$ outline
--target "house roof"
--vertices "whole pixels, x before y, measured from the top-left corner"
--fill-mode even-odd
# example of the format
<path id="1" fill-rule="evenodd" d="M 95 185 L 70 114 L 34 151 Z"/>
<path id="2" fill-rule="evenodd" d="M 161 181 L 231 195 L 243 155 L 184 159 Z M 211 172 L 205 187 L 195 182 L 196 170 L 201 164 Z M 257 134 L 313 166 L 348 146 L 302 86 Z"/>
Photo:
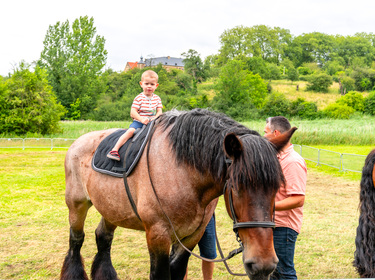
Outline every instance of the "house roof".
<path id="1" fill-rule="evenodd" d="M 130 68 L 131 69 L 136 68 L 138 63 L 139 62 L 128 62 L 128 64 Z"/>
<path id="2" fill-rule="evenodd" d="M 156 66 L 159 64 L 170 66 L 176 66 L 183 67 L 184 65 L 183 59 L 181 58 L 177 58 L 168 56 L 166 57 L 159 57 L 151 58 L 143 60 L 143 58 L 142 57 L 139 63 L 143 63 L 147 66 Z"/>

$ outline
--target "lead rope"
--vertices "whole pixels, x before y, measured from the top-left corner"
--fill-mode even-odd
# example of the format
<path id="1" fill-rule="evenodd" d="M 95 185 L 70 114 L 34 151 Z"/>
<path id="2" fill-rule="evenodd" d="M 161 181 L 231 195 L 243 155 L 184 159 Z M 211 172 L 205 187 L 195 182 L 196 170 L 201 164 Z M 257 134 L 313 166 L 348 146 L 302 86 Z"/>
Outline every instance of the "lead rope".
<path id="1" fill-rule="evenodd" d="M 154 193 L 157 199 L 159 205 L 164 215 L 167 219 L 170 225 L 176 239 L 183 248 L 192 255 L 198 258 L 199 259 L 204 260 L 208 262 L 224 262 L 239 253 L 242 252 L 242 248 L 236 249 L 230 252 L 227 257 L 224 258 L 220 247 L 220 252 L 222 259 L 216 259 L 214 260 L 202 257 L 196 254 L 186 247 L 181 241 L 177 235 L 173 225 L 170 219 L 166 213 L 165 212 L 162 206 L 159 198 L 157 194 L 151 178 L 149 160 L 149 152 L 153 135 L 156 129 L 156 126 L 154 126 L 151 133 L 147 149 L 147 165 L 150 182 Z M 225 264 L 229 273 L 233 275 L 244 276 L 246 276 L 246 274 L 242 275 L 238 274 L 234 274 L 230 271 L 229 267 Z M 215 236 L 216 234 L 216 220 L 215 222 Z M 216 240 L 218 241 L 217 237 Z"/>

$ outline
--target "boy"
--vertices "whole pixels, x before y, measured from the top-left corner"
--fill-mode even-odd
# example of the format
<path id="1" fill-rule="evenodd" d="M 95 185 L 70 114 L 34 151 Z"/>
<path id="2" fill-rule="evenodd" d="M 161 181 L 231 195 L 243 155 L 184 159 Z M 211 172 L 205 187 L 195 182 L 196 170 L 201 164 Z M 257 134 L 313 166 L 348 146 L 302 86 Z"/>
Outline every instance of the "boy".
<path id="1" fill-rule="evenodd" d="M 136 96 L 131 107 L 130 115 L 133 119 L 133 123 L 130 125 L 128 130 L 120 137 L 115 145 L 111 151 L 106 156 L 114 160 L 120 161 L 120 156 L 118 153 L 118 151 L 126 142 L 129 139 L 133 136 L 136 129 L 148 124 L 148 123 L 162 114 L 162 105 L 160 97 L 153 93 L 158 86 L 158 74 L 151 70 L 147 70 L 142 74 L 140 84 L 143 90 L 143 92 Z"/>

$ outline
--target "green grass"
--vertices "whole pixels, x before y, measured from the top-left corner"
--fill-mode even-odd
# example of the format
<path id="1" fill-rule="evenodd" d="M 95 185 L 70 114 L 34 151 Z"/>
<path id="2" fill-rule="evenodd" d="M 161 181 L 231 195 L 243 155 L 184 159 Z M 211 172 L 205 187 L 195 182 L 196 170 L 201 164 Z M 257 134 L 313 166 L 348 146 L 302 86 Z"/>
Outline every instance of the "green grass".
<path id="1" fill-rule="evenodd" d="M 0 247 L 0 279 L 57 279 L 65 255 L 68 249 L 69 228 L 68 221 L 68 211 L 64 201 L 64 171 L 63 164 L 66 150 L 26 149 L 27 150 L 0 149 L 0 210 L 0 242 L 4 245 Z M 306 200 L 304 208 L 304 223 L 297 242 L 295 260 L 298 277 L 302 279 L 347 278 L 358 278 L 351 264 L 353 258 L 355 231 L 358 219 L 358 199 L 359 181 L 336 176 L 325 172 L 317 172 L 314 167 L 309 167 Z M 126 229 L 118 228 L 115 233 L 112 251 L 112 259 L 120 279 L 148 279 L 149 270 L 148 255 L 144 233 Z M 231 228 L 232 223 L 227 214 L 221 197 L 216 213 L 219 239 L 225 254 L 238 246 Z M 101 217 L 93 207 L 89 212 L 85 226 L 86 236 L 82 251 L 88 273 L 96 250 L 94 231 Z M 189 279 L 202 279 L 199 260 L 192 256 L 189 265 Z M 214 279 L 235 279 L 226 272 L 224 265 L 219 263 L 215 265 Z M 228 262 L 234 272 L 243 272 L 241 256 L 237 256 Z"/>

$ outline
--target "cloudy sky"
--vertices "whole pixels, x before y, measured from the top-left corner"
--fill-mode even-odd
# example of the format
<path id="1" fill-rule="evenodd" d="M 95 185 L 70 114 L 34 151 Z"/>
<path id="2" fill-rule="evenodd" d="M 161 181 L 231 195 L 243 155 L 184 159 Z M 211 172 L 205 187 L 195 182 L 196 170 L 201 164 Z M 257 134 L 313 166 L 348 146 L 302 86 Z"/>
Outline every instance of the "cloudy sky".
<path id="1" fill-rule="evenodd" d="M 375 0 L 340 1 L 336 0 L 193 0 L 105 0 L 67 0 L 63 1 L 43 0 L 14 0 L 1 2 L 0 24 L 1 28 L 0 55 L 0 75 L 6 76 L 22 60 L 30 63 L 38 59 L 43 48 L 43 41 L 49 26 L 68 20 L 72 22 L 81 16 L 93 17 L 97 33 L 106 39 L 105 47 L 108 52 L 107 67 L 117 71 L 123 70 L 128 61 L 133 62 L 138 61 L 141 55 L 145 58 L 165 56 L 181 57 L 181 53 L 194 49 L 203 57 L 217 53 L 220 47 L 219 37 L 226 30 L 241 25 L 245 26 L 264 25 L 289 29 L 294 36 L 315 31 L 328 34 L 353 35 L 357 32 L 375 33 Z"/>

